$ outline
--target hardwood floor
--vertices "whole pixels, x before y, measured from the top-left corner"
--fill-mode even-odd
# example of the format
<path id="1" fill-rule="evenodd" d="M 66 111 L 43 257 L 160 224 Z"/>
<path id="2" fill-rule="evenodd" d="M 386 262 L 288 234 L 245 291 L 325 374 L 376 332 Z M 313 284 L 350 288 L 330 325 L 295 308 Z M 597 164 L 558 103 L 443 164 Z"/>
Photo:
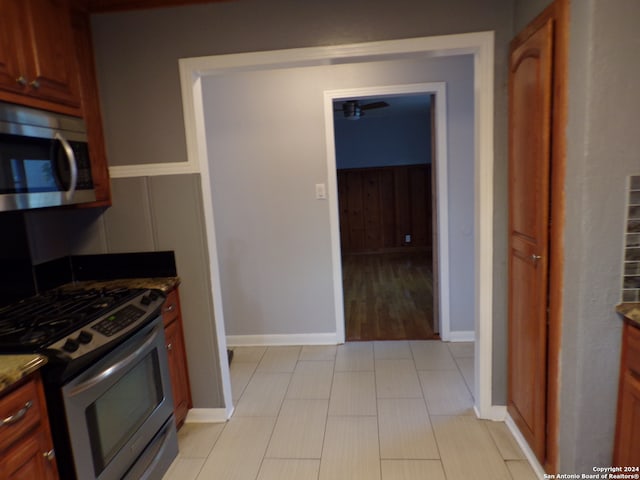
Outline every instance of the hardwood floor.
<path id="1" fill-rule="evenodd" d="M 344 255 L 342 261 L 346 332 L 346 341 L 426 339 L 440 338 L 434 333 L 433 322 L 433 278 L 430 252 L 392 253 Z"/>

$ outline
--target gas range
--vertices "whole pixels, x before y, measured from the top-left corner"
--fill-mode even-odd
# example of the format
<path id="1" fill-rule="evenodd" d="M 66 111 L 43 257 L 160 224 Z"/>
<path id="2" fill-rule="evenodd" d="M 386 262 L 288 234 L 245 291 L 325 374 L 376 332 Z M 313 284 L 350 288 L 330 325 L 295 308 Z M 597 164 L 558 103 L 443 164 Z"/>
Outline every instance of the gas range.
<path id="1" fill-rule="evenodd" d="M 51 362 L 66 364 L 65 370 L 76 371 L 117 345 L 159 314 L 164 298 L 161 293 L 154 290 L 120 288 L 102 289 L 90 289 L 79 288 L 53 290 L 37 296 L 27 298 L 13 304 L 0 308 L 0 353 L 41 353 L 46 355 Z"/>

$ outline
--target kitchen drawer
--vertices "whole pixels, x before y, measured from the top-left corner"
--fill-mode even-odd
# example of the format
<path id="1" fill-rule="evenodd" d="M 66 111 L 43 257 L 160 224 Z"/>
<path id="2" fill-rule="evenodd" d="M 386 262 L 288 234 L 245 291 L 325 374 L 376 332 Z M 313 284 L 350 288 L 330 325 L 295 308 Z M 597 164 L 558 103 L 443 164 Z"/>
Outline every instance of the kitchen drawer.
<path id="1" fill-rule="evenodd" d="M 627 368 L 631 370 L 640 378 L 640 329 L 635 327 L 627 326 L 627 354 L 626 358 Z"/>
<path id="2" fill-rule="evenodd" d="M 165 327 L 175 320 L 176 320 L 180 313 L 180 307 L 177 288 L 168 293 L 164 304 L 162 308 L 163 323 Z"/>
<path id="3" fill-rule="evenodd" d="M 26 433 L 40 424 L 41 420 L 41 408 L 36 381 L 31 380 L 10 393 L 0 398 L 0 422 L 4 422 L 0 427 L 0 452 L 9 447 Z"/>

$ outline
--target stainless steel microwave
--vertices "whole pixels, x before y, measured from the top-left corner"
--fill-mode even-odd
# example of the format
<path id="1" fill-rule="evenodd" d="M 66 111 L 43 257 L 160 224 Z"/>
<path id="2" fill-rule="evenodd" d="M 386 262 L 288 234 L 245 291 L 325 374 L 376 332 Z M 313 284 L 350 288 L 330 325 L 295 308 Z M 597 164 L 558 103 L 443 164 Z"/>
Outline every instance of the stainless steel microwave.
<path id="1" fill-rule="evenodd" d="M 96 199 L 92 178 L 85 122 L 80 118 L 0 102 L 0 211 L 31 209 L 90 202 Z"/>

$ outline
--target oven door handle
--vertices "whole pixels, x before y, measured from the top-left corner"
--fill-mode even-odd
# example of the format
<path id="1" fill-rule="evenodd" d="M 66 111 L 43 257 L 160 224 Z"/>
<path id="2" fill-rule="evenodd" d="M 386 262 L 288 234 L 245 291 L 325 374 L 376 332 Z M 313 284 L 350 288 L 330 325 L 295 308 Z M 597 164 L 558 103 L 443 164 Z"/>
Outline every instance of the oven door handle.
<path id="1" fill-rule="evenodd" d="M 69 391 L 68 395 L 71 397 L 75 396 L 90 389 L 134 363 L 141 357 L 146 354 L 145 350 L 153 343 L 158 335 L 158 333 L 160 326 L 156 324 L 147 334 L 147 338 L 142 345 L 129 355 L 115 363 L 95 376 L 88 379 L 79 384 Z"/>

